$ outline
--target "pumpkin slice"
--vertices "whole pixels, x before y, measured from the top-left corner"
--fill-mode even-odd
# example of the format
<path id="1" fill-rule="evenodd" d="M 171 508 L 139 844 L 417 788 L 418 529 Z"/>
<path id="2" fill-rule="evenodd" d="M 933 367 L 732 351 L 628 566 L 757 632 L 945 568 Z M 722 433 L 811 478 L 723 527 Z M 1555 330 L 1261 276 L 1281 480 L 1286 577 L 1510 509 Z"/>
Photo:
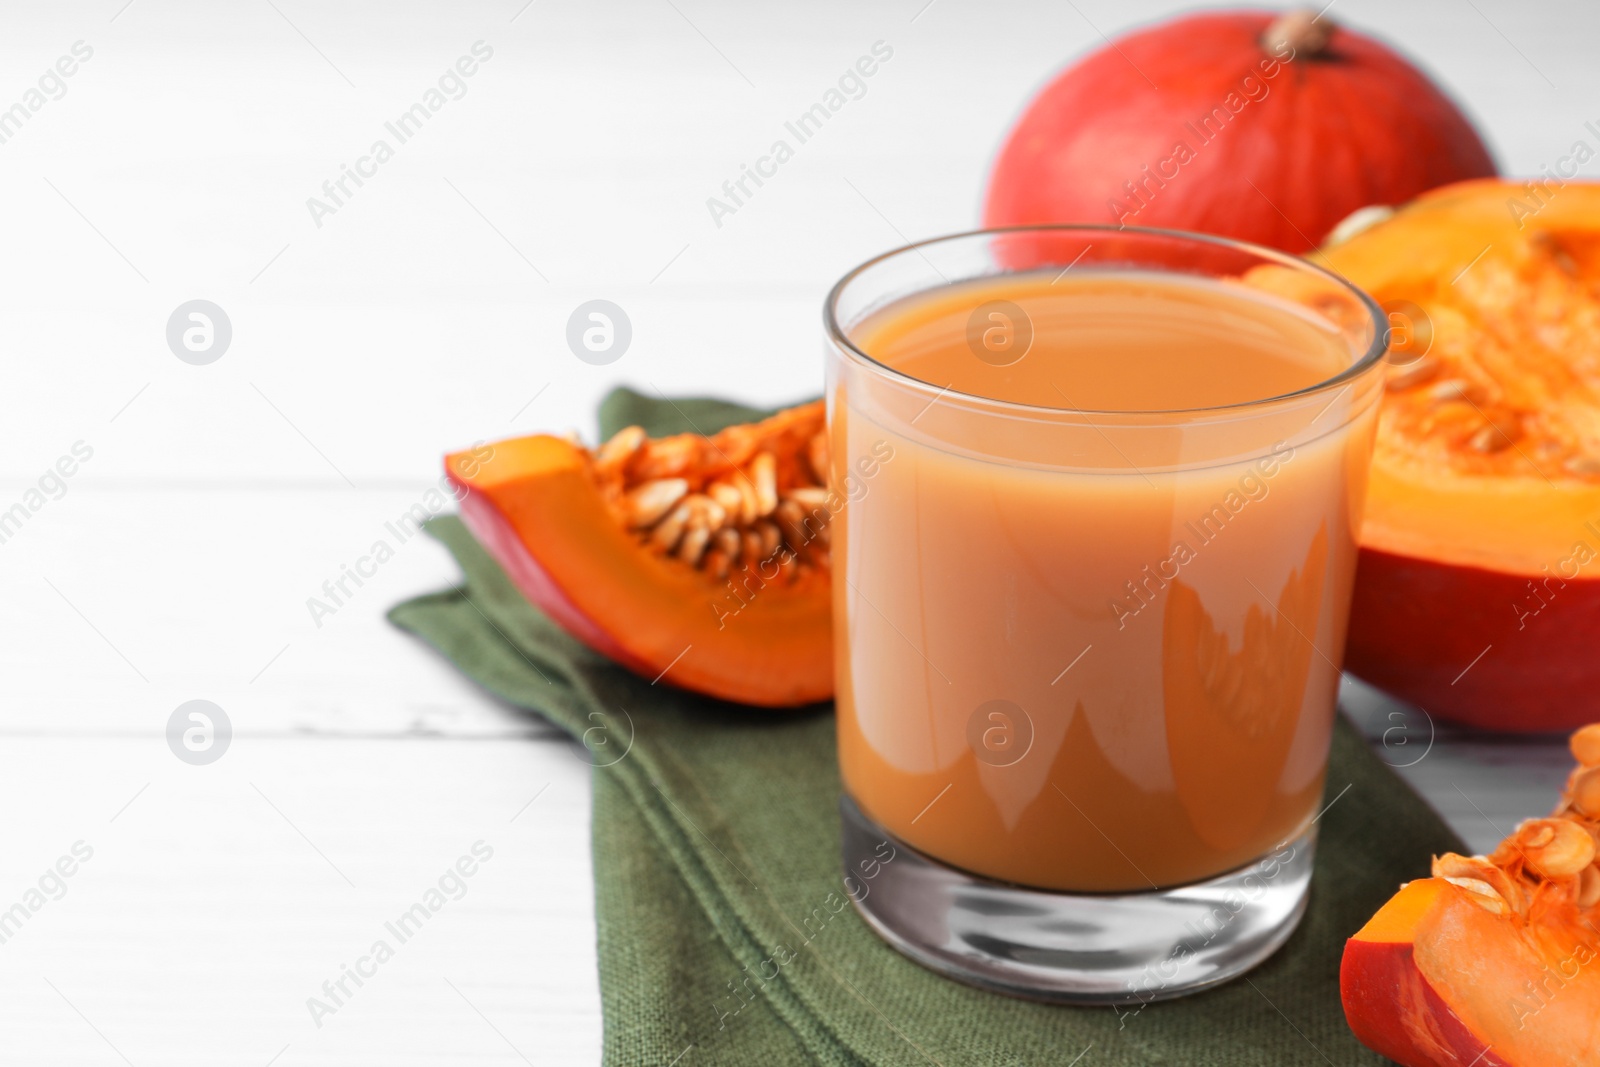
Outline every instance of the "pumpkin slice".
<path id="1" fill-rule="evenodd" d="M 1600 869 L 1595 863 L 1600 831 L 1600 723 L 1575 733 L 1571 746 L 1580 763 L 1552 817 L 1526 821 L 1488 857 L 1447 854 L 1433 860 L 1433 877 L 1406 884 L 1347 944 L 1341 966 L 1341 994 L 1349 1026 L 1366 1045 L 1407 1067 L 1531 1067 L 1600 1065 Z"/>
<path id="2" fill-rule="evenodd" d="M 833 692 L 827 521 L 844 503 L 825 489 L 828 459 L 821 400 L 712 435 L 685 434 L 651 440 L 640 427 L 626 427 L 594 451 L 567 439 L 542 435 L 517 438 L 446 457 L 446 473 L 463 491 L 461 511 L 464 522 L 524 594 L 577 639 L 646 678 L 745 704 L 791 707 L 829 698 Z"/>
<path id="3" fill-rule="evenodd" d="M 1600 564 L 1600 347 L 1600 185 L 1486 181 L 1457 184 L 1425 195 L 1386 219 L 1314 257 L 1372 294 L 1391 313 L 1393 347 L 1370 480 L 1345 665 L 1352 673 L 1448 719 L 1501 730 L 1566 730 L 1600 713 Z"/>

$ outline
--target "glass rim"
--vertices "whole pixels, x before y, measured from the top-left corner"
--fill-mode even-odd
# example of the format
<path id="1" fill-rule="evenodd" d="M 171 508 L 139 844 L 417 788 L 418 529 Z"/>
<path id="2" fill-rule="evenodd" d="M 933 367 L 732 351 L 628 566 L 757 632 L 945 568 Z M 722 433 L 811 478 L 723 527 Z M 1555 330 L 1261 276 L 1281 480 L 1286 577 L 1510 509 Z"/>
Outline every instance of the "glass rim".
<path id="1" fill-rule="evenodd" d="M 980 228 L 934 237 L 896 247 L 864 261 L 844 274 L 830 289 L 824 301 L 823 315 L 826 337 L 851 360 L 893 383 L 936 394 L 934 400 L 950 395 L 1022 416 L 1102 416 L 1113 419 L 1130 416 L 1215 415 L 1231 412 L 1244 412 L 1282 402 L 1313 396 L 1347 385 L 1369 371 L 1388 354 L 1388 317 L 1374 298 L 1339 274 L 1299 256 L 1254 243 L 1202 233 L 1165 228 L 1069 223 Z M 1192 408 L 1120 409 L 1067 408 L 1007 401 L 935 385 L 889 366 L 862 350 L 848 337 L 838 319 L 837 307 L 847 287 L 871 268 L 890 259 L 937 245 L 1002 234 L 1074 233 L 1129 235 L 1201 244 L 1242 252 L 1289 268 L 1322 276 L 1355 297 L 1370 315 L 1375 334 L 1365 353 L 1336 375 L 1291 392 L 1235 403 Z"/>

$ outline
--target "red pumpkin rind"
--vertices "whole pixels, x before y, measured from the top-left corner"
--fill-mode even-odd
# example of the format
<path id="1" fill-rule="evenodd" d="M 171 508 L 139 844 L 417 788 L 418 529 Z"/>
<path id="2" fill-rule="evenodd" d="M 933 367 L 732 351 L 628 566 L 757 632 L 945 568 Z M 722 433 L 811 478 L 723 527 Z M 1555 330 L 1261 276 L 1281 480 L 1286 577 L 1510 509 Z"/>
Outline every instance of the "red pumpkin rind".
<path id="1" fill-rule="evenodd" d="M 1401 555 L 1366 546 L 1360 550 L 1344 664 L 1352 674 L 1445 720 L 1481 729 L 1529 733 L 1567 730 L 1593 717 L 1597 699 L 1595 657 L 1600 626 L 1600 577 L 1579 577 L 1552 591 L 1538 586 L 1548 600 L 1542 601 L 1529 588 L 1530 576 Z"/>
<path id="2" fill-rule="evenodd" d="M 1321 53 L 1284 60 L 1261 44 L 1276 16 L 1258 11 L 1202 14 L 1175 19 L 1125 36 L 1075 63 L 1035 97 L 1008 136 L 991 174 L 984 216 L 985 226 L 1066 223 L 1122 224 L 1201 231 L 1302 253 L 1314 247 L 1346 216 L 1365 205 L 1402 203 L 1437 185 L 1495 174 L 1494 162 L 1467 118 L 1426 76 L 1384 44 L 1337 27 Z M 1314 127 L 1320 116 L 1330 124 L 1326 132 Z"/>

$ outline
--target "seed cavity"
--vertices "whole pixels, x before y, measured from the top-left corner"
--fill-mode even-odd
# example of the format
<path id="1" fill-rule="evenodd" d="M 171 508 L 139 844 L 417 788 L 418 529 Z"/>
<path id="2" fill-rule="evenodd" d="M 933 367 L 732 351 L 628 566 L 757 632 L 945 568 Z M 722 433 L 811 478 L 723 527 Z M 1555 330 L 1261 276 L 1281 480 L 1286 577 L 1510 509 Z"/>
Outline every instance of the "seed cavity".
<path id="1" fill-rule="evenodd" d="M 1428 357 L 1420 357 L 1411 363 L 1403 366 L 1397 366 L 1390 372 L 1385 384 L 1387 390 L 1397 392 L 1412 389 L 1425 383 L 1437 376 L 1442 366 L 1439 361 Z"/>
<path id="2" fill-rule="evenodd" d="M 828 445 L 821 401 L 787 410 L 761 422 L 731 427 L 711 436 L 687 434 L 651 439 L 640 426 L 625 427 L 589 454 L 590 466 L 604 497 L 623 528 L 635 532 L 649 550 L 723 580 L 736 567 L 759 567 L 762 580 L 789 579 L 828 566 Z"/>

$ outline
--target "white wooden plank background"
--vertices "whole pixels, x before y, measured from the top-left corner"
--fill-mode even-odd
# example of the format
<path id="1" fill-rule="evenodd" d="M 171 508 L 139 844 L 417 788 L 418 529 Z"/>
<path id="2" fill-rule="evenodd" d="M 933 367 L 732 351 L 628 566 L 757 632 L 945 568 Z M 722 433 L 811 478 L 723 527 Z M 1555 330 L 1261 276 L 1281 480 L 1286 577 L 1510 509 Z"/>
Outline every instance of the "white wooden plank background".
<path id="1" fill-rule="evenodd" d="M 80 40 L 95 51 L 54 99 L 1 147 L 0 329 L 0 509 L 15 501 L 77 440 L 94 456 L 0 551 L 1 910 L 81 840 L 94 854 L 0 951 L 0 1062 L 26 1064 L 594 1063 L 599 1051 L 586 764 L 547 727 L 491 702 L 381 620 L 391 602 L 451 582 L 451 564 L 431 543 L 410 541 L 334 616 L 315 626 L 304 604 L 429 488 L 443 449 L 535 427 L 591 427 L 594 402 L 614 383 L 781 401 L 820 389 L 818 305 L 838 273 L 887 246 L 973 224 L 988 156 L 1026 95 L 1065 60 L 1124 28 L 1183 5 L 1140 0 L 979 4 L 969 0 L 763 5 L 687 0 L 318 5 L 302 0 L 103 0 L 0 7 L 0 109 Z M 1505 169 L 1535 174 L 1600 117 L 1599 10 L 1580 3 L 1340 0 L 1329 15 L 1382 32 L 1425 62 L 1480 119 Z M 1404 771 L 1477 846 L 1546 805 L 1566 766 L 1558 745 L 1429 735 L 1419 716 L 1353 689 L 1350 700 L 1384 757 Z M 879 40 L 895 50 L 866 90 L 720 228 L 704 203 Z M 495 854 L 429 925 L 319 1028 L 305 1005 L 479 839 Z M 319 229 L 304 205 L 480 39 L 494 55 L 438 115 Z M 607 368 L 581 364 L 562 343 L 566 315 L 594 296 L 623 305 L 636 332 L 627 356 Z M 200 296 L 222 305 L 234 325 L 232 348 L 215 365 L 189 367 L 166 350 L 163 327 L 177 304 Z M 237 736 L 219 763 L 196 769 L 173 758 L 162 735 L 172 709 L 196 697 L 225 707 Z"/>

